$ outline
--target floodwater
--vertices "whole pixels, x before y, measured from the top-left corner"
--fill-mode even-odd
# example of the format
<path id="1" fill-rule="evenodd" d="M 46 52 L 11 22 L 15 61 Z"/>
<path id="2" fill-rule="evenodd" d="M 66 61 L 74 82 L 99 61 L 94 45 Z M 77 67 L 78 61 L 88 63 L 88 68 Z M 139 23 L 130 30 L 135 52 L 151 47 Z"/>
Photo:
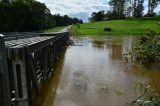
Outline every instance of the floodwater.
<path id="1" fill-rule="evenodd" d="M 40 96 L 35 99 L 34 104 L 38 106 L 132 106 L 130 103 L 139 95 L 135 89 L 136 83 L 140 81 L 145 82 L 149 84 L 160 94 L 160 64 L 156 63 L 147 65 L 142 65 L 139 63 L 126 63 L 123 59 L 123 54 L 128 52 L 131 48 L 134 41 L 137 41 L 137 38 L 133 37 L 109 37 L 106 36 L 101 38 L 93 37 L 75 38 L 76 45 L 70 46 L 64 50 L 60 59 L 59 63 L 55 66 L 56 70 L 54 74 L 48 81 L 44 81 L 42 84 Z"/>

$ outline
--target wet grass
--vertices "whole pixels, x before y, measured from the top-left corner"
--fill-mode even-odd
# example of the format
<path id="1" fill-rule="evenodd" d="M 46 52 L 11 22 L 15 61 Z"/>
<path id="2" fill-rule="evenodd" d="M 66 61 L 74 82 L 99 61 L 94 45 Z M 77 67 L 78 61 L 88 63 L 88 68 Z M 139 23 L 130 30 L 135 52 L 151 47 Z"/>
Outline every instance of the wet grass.
<path id="1" fill-rule="evenodd" d="M 63 26 L 59 27 L 55 27 L 50 29 L 44 30 L 44 32 L 57 32 L 67 27 L 68 26 Z"/>
<path id="2" fill-rule="evenodd" d="M 81 24 L 80 25 L 78 28 L 77 25 L 75 25 L 71 28 L 75 31 L 75 34 L 80 36 L 97 35 L 144 35 L 147 31 L 148 30 L 152 30 L 158 32 L 160 32 L 160 17 L 154 17 L 152 18 L 133 19 L 119 20 L 114 20 L 106 21 L 96 22 Z M 107 27 L 112 28 L 112 31 L 108 32 L 106 32 L 105 33 L 104 28 L 109 28 Z"/>

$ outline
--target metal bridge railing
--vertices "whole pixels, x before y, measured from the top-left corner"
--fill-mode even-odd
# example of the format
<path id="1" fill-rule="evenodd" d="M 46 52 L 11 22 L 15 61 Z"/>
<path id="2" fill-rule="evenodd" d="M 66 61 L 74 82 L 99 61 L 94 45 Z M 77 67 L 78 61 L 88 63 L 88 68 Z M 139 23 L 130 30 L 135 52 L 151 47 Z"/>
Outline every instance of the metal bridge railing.
<path id="1" fill-rule="evenodd" d="M 0 35 L 0 106 L 9 106 L 11 105 L 10 98 L 10 91 L 9 78 L 8 69 L 7 62 L 6 51 L 5 47 L 4 36 L 2 35 Z"/>
<path id="2" fill-rule="evenodd" d="M 61 33 L 41 33 L 33 34 L 26 35 L 28 34 L 21 33 L 16 35 L 12 34 L 4 36 L 0 36 L 0 106 L 32 106 L 32 92 L 35 91 L 37 95 L 41 92 L 39 92 L 40 82 L 42 80 L 46 80 L 54 70 L 53 64 L 57 61 L 57 58 L 65 45 L 69 37 L 69 33 L 68 32 L 65 32 Z M 9 39 L 12 37 L 16 36 L 17 37 L 17 35 L 21 36 L 19 37 L 10 41 Z M 5 38 L 9 38 L 7 41 Z"/>

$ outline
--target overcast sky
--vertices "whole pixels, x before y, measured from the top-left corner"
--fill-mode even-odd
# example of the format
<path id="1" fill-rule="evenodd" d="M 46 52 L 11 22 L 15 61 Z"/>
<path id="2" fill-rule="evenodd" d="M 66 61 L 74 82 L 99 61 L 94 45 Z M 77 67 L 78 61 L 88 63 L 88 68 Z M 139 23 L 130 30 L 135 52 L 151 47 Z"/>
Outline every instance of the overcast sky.
<path id="1" fill-rule="evenodd" d="M 105 10 L 105 11 L 109 10 L 109 8 L 108 1 L 110 0 L 36 0 L 38 1 L 46 4 L 49 9 L 50 9 L 52 14 L 58 14 L 65 15 L 65 14 L 70 16 L 72 17 L 76 17 L 80 19 L 81 19 L 86 22 L 91 14 L 92 12 L 96 12 L 101 10 Z M 145 8 L 145 13 L 147 10 L 147 1 L 149 0 L 145 0 L 144 6 Z M 160 6 L 154 11 L 160 11 Z"/>

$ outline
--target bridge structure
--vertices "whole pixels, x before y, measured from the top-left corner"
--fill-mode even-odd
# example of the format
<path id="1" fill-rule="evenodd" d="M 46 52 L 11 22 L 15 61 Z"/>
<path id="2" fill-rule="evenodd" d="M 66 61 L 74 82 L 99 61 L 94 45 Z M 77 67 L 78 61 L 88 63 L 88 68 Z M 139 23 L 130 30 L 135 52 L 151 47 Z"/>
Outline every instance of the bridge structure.
<path id="1" fill-rule="evenodd" d="M 0 106 L 31 106 L 33 105 L 32 100 L 32 94 L 34 90 L 38 96 L 40 93 L 40 85 L 41 81 L 46 80 L 47 80 L 54 71 L 54 67 L 53 66 L 57 61 L 59 56 L 63 49 L 66 45 L 69 38 L 69 33 L 67 32 L 53 33 L 28 33 L 22 32 L 24 33 L 4 33 L 0 35 Z"/>

